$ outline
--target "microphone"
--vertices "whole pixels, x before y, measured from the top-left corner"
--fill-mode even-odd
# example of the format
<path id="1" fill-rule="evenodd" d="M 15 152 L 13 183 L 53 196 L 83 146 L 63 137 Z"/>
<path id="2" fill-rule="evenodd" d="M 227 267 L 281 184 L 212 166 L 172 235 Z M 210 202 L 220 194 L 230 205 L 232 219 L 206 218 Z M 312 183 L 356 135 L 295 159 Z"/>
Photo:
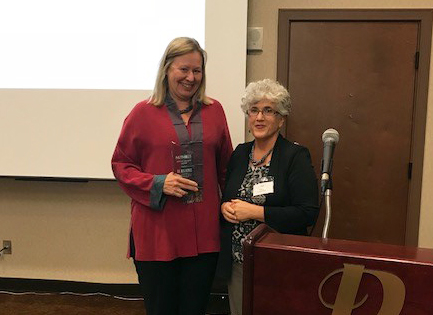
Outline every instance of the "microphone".
<path id="1" fill-rule="evenodd" d="M 321 189 L 323 195 L 327 189 L 332 189 L 331 178 L 333 159 L 333 155 L 335 147 L 339 140 L 339 134 L 337 130 L 330 128 L 325 131 L 322 136 L 322 140 L 324 144 L 324 148 L 323 155 L 321 170 Z"/>

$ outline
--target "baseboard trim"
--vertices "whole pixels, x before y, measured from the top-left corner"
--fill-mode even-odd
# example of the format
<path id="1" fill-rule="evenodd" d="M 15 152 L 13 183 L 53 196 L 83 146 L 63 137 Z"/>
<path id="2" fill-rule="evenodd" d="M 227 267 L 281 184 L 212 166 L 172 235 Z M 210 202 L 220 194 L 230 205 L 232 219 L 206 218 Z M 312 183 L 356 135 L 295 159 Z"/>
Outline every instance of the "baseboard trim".
<path id="1" fill-rule="evenodd" d="M 31 279 L 19 278 L 0 278 L 0 290 L 4 291 L 21 292 L 53 293 L 67 292 L 71 292 L 84 294 L 89 293 L 101 293 L 118 296 L 127 297 L 140 297 L 140 292 L 138 284 L 109 284 L 95 283 L 71 281 L 59 280 Z"/>

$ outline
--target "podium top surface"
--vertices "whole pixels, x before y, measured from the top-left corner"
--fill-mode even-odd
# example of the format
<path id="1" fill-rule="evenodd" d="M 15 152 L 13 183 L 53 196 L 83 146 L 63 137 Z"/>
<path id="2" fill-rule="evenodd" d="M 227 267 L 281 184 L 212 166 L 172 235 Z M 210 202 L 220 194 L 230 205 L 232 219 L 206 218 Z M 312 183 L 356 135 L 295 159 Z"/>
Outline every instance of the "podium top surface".
<path id="1" fill-rule="evenodd" d="M 267 231 L 258 238 L 254 245 L 256 247 L 278 249 L 330 255 L 376 259 L 383 261 L 396 261 L 408 263 L 424 264 L 433 266 L 433 249 L 394 245 L 388 244 L 365 242 L 334 239 L 281 234 L 273 231 Z"/>

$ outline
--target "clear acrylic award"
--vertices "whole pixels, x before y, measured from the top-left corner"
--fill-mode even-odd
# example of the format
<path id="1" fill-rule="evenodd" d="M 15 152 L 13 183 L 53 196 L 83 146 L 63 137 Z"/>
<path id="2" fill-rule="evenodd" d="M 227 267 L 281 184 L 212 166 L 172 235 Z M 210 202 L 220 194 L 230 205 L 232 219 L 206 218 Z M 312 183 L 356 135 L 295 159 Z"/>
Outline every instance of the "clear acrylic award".
<path id="1" fill-rule="evenodd" d="M 173 171 L 173 172 L 180 175 L 185 178 L 195 181 L 193 152 L 186 147 L 182 147 L 182 146 L 173 142 L 172 143 Z M 198 186 L 199 190 L 196 192 L 188 190 L 186 195 L 183 196 L 182 199 L 184 203 L 191 203 L 200 202 L 203 200 L 202 191 L 202 187 Z"/>

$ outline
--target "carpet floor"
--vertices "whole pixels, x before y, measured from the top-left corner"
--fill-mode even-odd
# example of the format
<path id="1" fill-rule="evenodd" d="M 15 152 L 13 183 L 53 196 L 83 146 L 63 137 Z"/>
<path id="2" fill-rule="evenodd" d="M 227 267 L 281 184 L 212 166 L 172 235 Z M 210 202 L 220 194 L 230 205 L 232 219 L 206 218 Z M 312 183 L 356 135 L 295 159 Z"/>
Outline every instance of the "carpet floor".
<path id="1" fill-rule="evenodd" d="M 124 300 L 109 296 L 94 295 L 88 296 L 83 296 L 64 294 L 36 295 L 13 295 L 4 293 L 0 293 L 0 314 L 3 315 L 103 315 L 107 314 L 114 315 L 145 315 L 145 310 L 143 300 Z"/>
<path id="2" fill-rule="evenodd" d="M 8 293 L 0 291 L 0 315 L 106 315 L 144 315 L 146 314 L 143 300 L 139 299 L 116 297 L 109 295 L 93 294 L 89 295 L 83 294 L 64 293 L 34 294 Z M 211 297 L 207 310 L 208 315 L 216 314 L 221 315 L 229 315 L 228 300 L 221 300 L 221 297 Z"/>

